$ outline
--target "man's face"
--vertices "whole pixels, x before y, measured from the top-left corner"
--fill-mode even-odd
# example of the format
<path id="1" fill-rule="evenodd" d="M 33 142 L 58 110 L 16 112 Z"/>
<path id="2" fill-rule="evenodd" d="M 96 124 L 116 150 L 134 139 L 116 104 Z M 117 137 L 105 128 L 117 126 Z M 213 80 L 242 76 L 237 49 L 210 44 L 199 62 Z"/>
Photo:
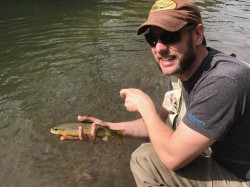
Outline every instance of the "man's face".
<path id="1" fill-rule="evenodd" d="M 192 35 L 192 31 L 188 31 L 190 32 L 183 33 L 183 34 L 180 41 L 174 44 L 166 44 L 164 43 L 159 39 L 155 46 L 151 48 L 153 54 L 157 64 L 158 64 L 163 73 L 167 75 L 179 75 L 184 74 L 186 70 L 190 67 L 195 60 L 196 58 L 195 50 L 195 46 L 193 44 Z M 160 36 L 166 31 L 158 27 L 151 27 L 149 32 Z"/>

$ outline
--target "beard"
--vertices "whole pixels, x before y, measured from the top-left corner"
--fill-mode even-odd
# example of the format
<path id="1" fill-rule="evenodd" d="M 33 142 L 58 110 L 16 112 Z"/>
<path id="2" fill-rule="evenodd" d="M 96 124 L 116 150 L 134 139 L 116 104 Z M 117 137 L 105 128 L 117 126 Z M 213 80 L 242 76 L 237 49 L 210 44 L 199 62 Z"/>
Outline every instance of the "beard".
<path id="1" fill-rule="evenodd" d="M 188 38 L 187 45 L 187 51 L 184 53 L 183 58 L 180 59 L 180 61 L 179 65 L 176 70 L 172 73 L 170 74 L 174 75 L 177 74 L 181 74 L 188 70 L 193 63 L 195 62 L 196 58 L 195 50 L 193 44 L 192 38 L 190 34 L 190 37 Z M 162 72 L 163 72 L 159 64 L 157 63 L 156 63 L 158 67 L 158 69 Z"/>
<path id="2" fill-rule="evenodd" d="M 193 44 L 192 38 L 190 36 L 187 43 L 188 49 L 184 55 L 184 56 L 181 60 L 180 58 L 180 63 L 179 67 L 174 74 L 181 74 L 183 73 L 190 68 L 190 67 L 194 62 L 196 60 L 196 56 Z"/>

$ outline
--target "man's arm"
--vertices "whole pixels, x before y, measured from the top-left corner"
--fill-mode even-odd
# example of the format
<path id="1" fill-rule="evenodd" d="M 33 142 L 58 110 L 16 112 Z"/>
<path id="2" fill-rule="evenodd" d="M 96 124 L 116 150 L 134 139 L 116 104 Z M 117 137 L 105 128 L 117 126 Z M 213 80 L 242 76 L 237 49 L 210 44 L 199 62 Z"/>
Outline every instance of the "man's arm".
<path id="1" fill-rule="evenodd" d="M 125 137 L 139 138 L 144 139 L 148 139 L 148 132 L 143 119 L 141 118 L 138 119 L 133 121 L 121 122 L 115 123 L 109 122 L 105 122 L 107 126 L 111 129 L 116 130 L 123 130 L 125 131 L 124 134 Z"/>
<path id="2" fill-rule="evenodd" d="M 154 105 L 152 101 L 148 95 L 137 89 L 125 89 L 120 92 L 121 96 L 125 101 L 125 106 L 129 112 L 134 112 L 138 111 L 141 115 L 144 121 L 146 127 L 153 147 L 156 153 L 164 164 L 171 170 L 176 170 L 181 168 L 185 166 L 193 160 L 216 141 L 210 139 L 203 135 L 193 130 L 187 126 L 181 121 L 178 127 L 174 132 L 168 125 L 164 123 L 158 114 Z"/>
<path id="3" fill-rule="evenodd" d="M 148 131 L 150 139 L 156 153 L 164 164 L 171 170 L 176 170 L 182 168 L 188 164 L 197 157 L 216 141 L 212 140 L 190 128 L 181 121 L 176 130 L 174 131 L 167 125 L 165 125 L 157 115 L 157 112 L 155 116 L 146 114 L 147 116 L 143 115 Z"/>

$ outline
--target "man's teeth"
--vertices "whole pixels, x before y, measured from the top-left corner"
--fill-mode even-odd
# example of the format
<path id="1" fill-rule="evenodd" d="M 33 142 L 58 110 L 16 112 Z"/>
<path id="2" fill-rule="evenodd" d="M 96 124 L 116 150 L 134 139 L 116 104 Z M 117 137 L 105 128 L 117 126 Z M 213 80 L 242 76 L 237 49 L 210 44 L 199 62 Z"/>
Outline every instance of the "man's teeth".
<path id="1" fill-rule="evenodd" d="M 175 57 L 173 55 L 172 57 L 164 58 L 165 59 L 162 58 L 163 61 L 170 61 L 174 59 Z"/>

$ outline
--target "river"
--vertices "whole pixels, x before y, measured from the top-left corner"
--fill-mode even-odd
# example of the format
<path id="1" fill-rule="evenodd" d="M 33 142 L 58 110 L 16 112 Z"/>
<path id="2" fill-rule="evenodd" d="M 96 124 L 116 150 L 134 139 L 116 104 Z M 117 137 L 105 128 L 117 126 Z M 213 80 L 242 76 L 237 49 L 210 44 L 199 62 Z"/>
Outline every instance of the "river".
<path id="1" fill-rule="evenodd" d="M 152 4 L 151 0 L 63 0 L 43 1 L 31 0 L 22 1 L 14 0 L 0 0 L 0 153 L 0 179 L 2 187 L 61 187 L 65 186 L 108 187 L 134 187 L 135 183 L 129 165 L 131 154 L 143 141 L 125 139 L 122 145 L 118 145 L 111 140 L 94 145 L 84 142 L 61 142 L 57 136 L 50 134 L 50 128 L 62 122 L 75 121 L 78 114 L 94 116 L 105 121 L 116 121 L 131 120 L 137 118 L 139 114 L 127 112 L 119 95 L 120 89 L 131 87 L 139 88 L 149 94 L 159 109 L 165 90 L 167 77 L 161 74 L 155 64 L 149 47 L 142 36 L 136 36 L 136 29 L 146 18 Z M 229 54 L 235 53 L 238 58 L 249 63 L 250 55 L 250 2 L 246 0 L 211 0 L 205 1 L 195 0 L 201 11 L 205 28 L 205 33 L 208 45 Z"/>

